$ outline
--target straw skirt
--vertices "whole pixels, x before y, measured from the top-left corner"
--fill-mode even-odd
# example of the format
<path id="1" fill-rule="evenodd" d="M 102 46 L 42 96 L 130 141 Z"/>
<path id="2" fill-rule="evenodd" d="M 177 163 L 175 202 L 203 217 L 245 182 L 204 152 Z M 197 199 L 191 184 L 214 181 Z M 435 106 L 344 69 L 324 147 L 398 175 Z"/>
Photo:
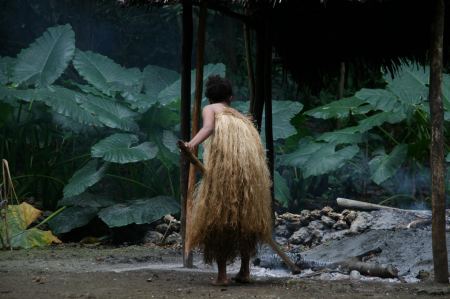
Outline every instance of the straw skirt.
<path id="1" fill-rule="evenodd" d="M 206 171 L 204 177 L 197 186 L 194 196 L 192 219 L 187 223 L 186 238 L 186 250 L 196 247 L 203 248 L 205 262 L 210 263 L 216 260 L 224 260 L 231 261 L 241 252 L 251 256 L 255 254 L 259 242 L 271 237 L 272 222 L 271 215 L 270 175 L 267 167 L 265 153 L 259 135 L 252 122 L 232 108 L 226 108 L 223 112 L 216 114 L 214 131 L 205 144 L 204 160 Z"/>

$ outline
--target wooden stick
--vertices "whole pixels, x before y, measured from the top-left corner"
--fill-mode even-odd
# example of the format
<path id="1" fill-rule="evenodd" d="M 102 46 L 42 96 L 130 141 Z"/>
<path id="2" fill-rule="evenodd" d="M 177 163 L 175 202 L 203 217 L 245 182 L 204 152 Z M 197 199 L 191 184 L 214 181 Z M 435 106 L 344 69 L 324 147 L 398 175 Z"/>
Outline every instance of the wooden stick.
<path id="1" fill-rule="evenodd" d="M 299 274 L 301 271 L 289 258 L 280 248 L 276 242 L 271 238 L 273 237 L 268 237 L 265 241 L 280 257 L 285 263 L 289 267 L 293 274 Z M 181 151 L 192 164 L 204 175 L 206 171 L 203 165 L 198 159 L 197 157 L 193 155 L 191 151 L 185 146 L 183 141 L 178 140 L 177 144 Z"/>
<path id="2" fill-rule="evenodd" d="M 355 208 L 365 210 L 392 210 L 402 212 L 418 214 L 423 215 L 430 215 L 430 211 L 424 210 L 408 210 L 391 207 L 387 206 L 370 203 L 359 201 L 343 198 L 337 198 L 336 201 L 338 205 L 343 207 L 350 208 Z"/>

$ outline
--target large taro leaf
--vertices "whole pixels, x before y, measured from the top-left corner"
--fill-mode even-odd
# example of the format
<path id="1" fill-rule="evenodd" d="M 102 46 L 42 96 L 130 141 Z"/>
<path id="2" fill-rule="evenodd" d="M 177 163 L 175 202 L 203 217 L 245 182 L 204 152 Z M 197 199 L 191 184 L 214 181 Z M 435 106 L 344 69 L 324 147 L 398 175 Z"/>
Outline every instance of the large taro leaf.
<path id="1" fill-rule="evenodd" d="M 143 69 L 144 85 L 144 90 L 145 94 L 153 100 L 157 99 L 159 93 L 173 83 L 178 79 L 180 75 L 175 71 L 161 67 L 153 65 L 148 65 Z"/>
<path id="2" fill-rule="evenodd" d="M 84 193 L 74 196 L 62 199 L 58 201 L 58 206 L 69 206 L 88 207 L 101 208 L 113 205 L 118 202 L 117 201 L 108 196 L 92 194 L 88 192 L 84 192 Z"/>
<path id="3" fill-rule="evenodd" d="M 174 198 L 165 196 L 159 196 L 152 198 L 147 198 L 130 201 L 126 203 L 117 204 L 99 211 L 99 217 L 110 227 L 119 227 L 134 223 L 139 224 L 151 223 L 159 219 L 165 215 L 170 214 L 178 213 L 180 209 L 179 203 Z"/>
<path id="4" fill-rule="evenodd" d="M 29 248 L 47 245 L 53 243 L 58 243 L 62 242 L 49 231 L 44 231 L 34 228 L 27 229 L 29 225 L 35 221 L 40 216 L 42 212 L 27 203 L 24 202 L 18 205 L 9 205 L 6 214 L 7 221 L 6 226 L 11 246 L 14 248 L 22 248 L 27 249 Z M 6 231 L 4 222 L 0 220 L 0 238 L 2 238 L 4 244 L 8 243 L 6 239 Z"/>
<path id="5" fill-rule="evenodd" d="M 281 157 L 281 164 L 288 165 L 300 168 L 304 177 L 315 176 L 325 174 L 338 169 L 343 166 L 345 162 L 353 158 L 359 152 L 359 147 L 355 145 L 351 145 L 340 149 L 336 151 L 336 145 L 332 143 L 319 143 L 308 141 L 302 141 L 299 144 L 299 149 L 293 153 L 287 154 Z"/>
<path id="6" fill-rule="evenodd" d="M 42 101 L 54 111 L 57 113 L 67 117 L 79 123 L 98 127 L 102 127 L 103 125 L 96 116 L 82 107 L 78 103 L 78 97 L 80 94 L 72 90 L 63 87 L 57 86 L 52 86 L 45 89 L 30 90 L 30 93 L 35 97 L 32 99 Z"/>
<path id="7" fill-rule="evenodd" d="M 48 224 L 51 229 L 55 234 L 59 234 L 66 233 L 76 228 L 81 227 L 89 223 L 97 214 L 99 208 L 88 206 L 83 207 L 79 206 L 73 206 L 65 209 L 49 221 L 48 220 Z"/>
<path id="8" fill-rule="evenodd" d="M 395 147 L 389 155 L 383 153 L 378 155 L 372 159 L 369 163 L 370 170 L 371 174 L 371 178 L 376 184 L 380 184 L 387 180 L 395 174 L 404 161 L 407 155 L 408 148 L 406 144 L 400 144 Z"/>
<path id="9" fill-rule="evenodd" d="M 387 89 L 397 96 L 400 101 L 408 105 L 415 105 L 425 101 L 428 97 L 428 89 L 427 85 L 429 81 L 429 67 L 421 67 L 415 64 L 403 64 L 399 71 L 396 74 L 394 78 L 386 74 L 384 78 L 388 83 Z"/>
<path id="10" fill-rule="evenodd" d="M 383 111 L 388 112 L 405 112 L 408 107 L 403 103 L 400 102 L 397 97 L 391 91 L 384 89 L 369 89 L 363 88 L 355 94 L 355 97 L 360 99 L 370 104 L 374 109 Z"/>
<path id="11" fill-rule="evenodd" d="M 287 185 L 286 180 L 277 172 L 279 171 L 275 171 L 274 174 L 274 193 L 275 198 L 283 207 L 287 208 L 289 203 L 291 199 L 290 191 Z"/>
<path id="12" fill-rule="evenodd" d="M 450 162 L 450 153 L 449 153 L 446 158 L 446 161 L 449 162 Z"/>
<path id="13" fill-rule="evenodd" d="M 311 116 L 315 118 L 327 119 L 334 118 L 343 118 L 347 117 L 350 113 L 357 114 L 358 108 L 363 105 L 364 105 L 364 101 L 356 97 L 350 97 L 335 101 L 319 107 L 306 111 L 305 114 Z"/>
<path id="14" fill-rule="evenodd" d="M 273 138 L 274 140 L 281 139 L 285 139 L 297 133 L 297 131 L 294 126 L 290 124 L 291 119 L 296 115 L 302 110 L 303 106 L 300 102 L 286 101 L 272 101 L 272 116 Z M 265 133 L 265 115 L 263 119 L 261 131 Z"/>
<path id="15" fill-rule="evenodd" d="M 82 108 L 91 113 L 95 115 L 98 121 L 99 121 L 107 127 L 120 129 L 126 131 L 138 131 L 138 126 L 132 117 L 137 114 L 123 105 L 112 100 L 106 99 L 92 95 L 85 95 L 77 94 L 77 100 Z"/>
<path id="16" fill-rule="evenodd" d="M 70 179 L 68 183 L 64 188 L 63 192 L 65 198 L 75 196 L 84 192 L 88 188 L 92 186 L 98 182 L 104 175 L 107 168 L 107 164 L 102 165 L 98 169 L 98 160 L 91 160 L 85 165 L 80 169 L 76 171 Z"/>
<path id="17" fill-rule="evenodd" d="M 151 107 L 157 103 L 157 98 L 152 96 L 140 93 L 136 93 L 127 91 L 121 93 L 122 96 L 125 100 L 131 107 L 133 109 L 137 109 L 139 113 L 143 113 L 145 112 Z"/>
<path id="18" fill-rule="evenodd" d="M 158 149 L 152 142 L 145 142 L 135 146 L 131 145 L 138 143 L 138 136 L 130 134 L 116 133 L 100 141 L 91 148 L 91 153 L 92 157 L 101 158 L 106 161 L 123 164 L 127 163 L 138 162 L 152 159 L 156 156 Z"/>
<path id="19" fill-rule="evenodd" d="M 177 143 L 178 139 L 177 137 L 172 131 L 168 130 L 164 130 L 163 133 L 162 141 L 163 145 L 173 153 L 177 153 L 178 151 Z"/>
<path id="20" fill-rule="evenodd" d="M 176 81 L 165 88 L 158 94 L 158 100 L 161 104 L 166 105 L 180 98 L 181 84 L 181 78 Z M 225 65 L 221 63 L 216 64 L 209 64 L 204 66 L 203 75 L 203 82 L 211 75 L 216 75 L 225 76 Z M 192 69 L 191 74 L 191 96 L 195 95 L 195 81 L 196 71 Z"/>
<path id="21" fill-rule="evenodd" d="M 362 133 L 359 132 L 359 127 L 357 126 L 352 126 L 354 127 L 349 127 L 339 130 L 324 133 L 317 137 L 316 140 L 321 141 L 325 141 L 329 143 L 342 144 L 349 144 L 360 143 L 362 140 Z"/>
<path id="22" fill-rule="evenodd" d="M 13 67 L 15 63 L 15 59 L 10 57 L 0 57 L 0 84 L 5 84 L 11 81 L 12 77 Z"/>
<path id="23" fill-rule="evenodd" d="M 37 87 L 44 87 L 53 83 L 64 71 L 73 57 L 75 49 L 75 35 L 70 25 L 65 25 L 49 28 L 46 32 L 27 48 L 21 51 L 17 58 L 17 61 L 13 69 L 13 82 L 18 83 L 31 84 Z"/>
<path id="24" fill-rule="evenodd" d="M 398 123 L 406 119 L 406 117 L 403 113 L 397 112 L 396 113 L 392 112 L 382 112 L 375 114 L 364 119 L 359 122 L 357 127 L 360 133 L 368 131 L 374 127 L 377 127 L 383 125 L 384 123 L 388 123 L 393 124 Z"/>
<path id="25" fill-rule="evenodd" d="M 127 91 L 131 90 L 138 93 L 142 88 L 142 73 L 138 68 L 126 69 L 119 65 L 109 58 L 100 54 L 88 51 L 84 52 L 78 49 L 77 48 L 73 62 L 74 67 L 83 78 L 98 89 L 107 95 L 113 95 L 117 91 Z"/>

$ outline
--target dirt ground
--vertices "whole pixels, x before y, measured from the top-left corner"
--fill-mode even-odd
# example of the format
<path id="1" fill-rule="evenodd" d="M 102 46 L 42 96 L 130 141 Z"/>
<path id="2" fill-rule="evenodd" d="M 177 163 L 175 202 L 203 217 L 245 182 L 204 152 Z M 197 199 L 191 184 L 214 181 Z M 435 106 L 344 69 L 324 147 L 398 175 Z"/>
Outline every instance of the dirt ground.
<path id="1" fill-rule="evenodd" d="M 449 286 L 435 285 L 429 282 L 416 284 L 367 282 L 350 280 L 328 281 L 313 279 L 301 279 L 289 277 L 279 278 L 259 276 L 253 278 L 253 282 L 247 285 L 233 284 L 226 287 L 215 287 L 210 284 L 215 274 L 213 267 L 189 270 L 181 268 L 181 253 L 179 249 L 138 246 L 132 246 L 116 248 L 106 248 L 97 246 L 61 245 L 47 249 L 39 249 L 15 251 L 0 251 L 0 298 L 164 298 L 370 298 L 431 298 L 450 298 L 450 290 Z M 196 255 L 195 262 L 201 264 L 200 256 Z"/>

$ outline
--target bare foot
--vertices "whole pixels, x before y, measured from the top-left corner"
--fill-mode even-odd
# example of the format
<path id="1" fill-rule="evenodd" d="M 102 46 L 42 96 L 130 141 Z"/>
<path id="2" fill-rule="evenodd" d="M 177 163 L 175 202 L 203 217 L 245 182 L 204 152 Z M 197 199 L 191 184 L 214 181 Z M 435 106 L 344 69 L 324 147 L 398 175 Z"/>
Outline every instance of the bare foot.
<path id="1" fill-rule="evenodd" d="M 233 276 L 233 281 L 238 282 L 236 283 L 241 283 L 246 284 L 251 282 L 249 274 L 242 274 L 240 271 L 234 278 Z"/>
<path id="2" fill-rule="evenodd" d="M 214 286 L 228 286 L 230 282 L 228 279 L 217 279 L 211 283 Z"/>

